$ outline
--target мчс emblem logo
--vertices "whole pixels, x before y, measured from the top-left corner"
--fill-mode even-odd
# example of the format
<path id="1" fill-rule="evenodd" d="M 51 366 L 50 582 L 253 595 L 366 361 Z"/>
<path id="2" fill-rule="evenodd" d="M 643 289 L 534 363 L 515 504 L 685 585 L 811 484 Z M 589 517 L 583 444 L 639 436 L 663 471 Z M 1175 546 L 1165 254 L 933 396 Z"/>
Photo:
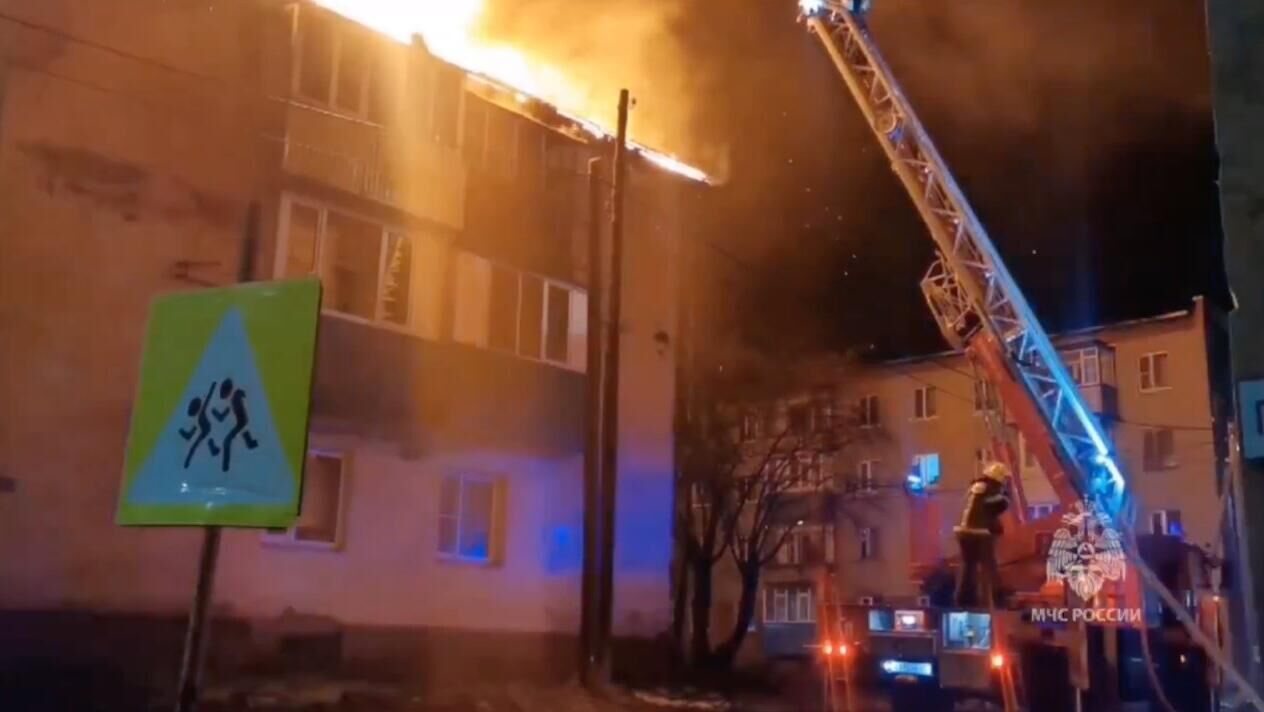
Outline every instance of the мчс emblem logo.
<path id="1" fill-rule="evenodd" d="M 1099 592 L 1106 581 L 1121 581 L 1125 575 L 1125 556 L 1119 533 L 1112 528 L 1109 516 L 1093 505 L 1077 502 L 1074 509 L 1062 516 L 1062 526 L 1054 533 L 1047 559 L 1047 578 L 1050 582 L 1063 581 L 1083 600 L 1089 601 Z"/>

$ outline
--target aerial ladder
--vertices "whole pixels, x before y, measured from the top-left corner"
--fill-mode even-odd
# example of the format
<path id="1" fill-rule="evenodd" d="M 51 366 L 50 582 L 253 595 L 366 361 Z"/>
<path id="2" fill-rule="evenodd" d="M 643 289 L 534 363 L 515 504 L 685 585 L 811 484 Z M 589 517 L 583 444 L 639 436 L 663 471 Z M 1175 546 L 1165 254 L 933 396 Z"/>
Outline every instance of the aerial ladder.
<path id="1" fill-rule="evenodd" d="M 932 237 L 938 255 L 920 282 L 925 299 L 942 334 L 953 348 L 963 351 L 978 375 L 993 387 L 1065 510 L 1080 505 L 1095 508 L 1122 532 L 1129 561 L 1146 585 L 1153 590 L 1256 708 L 1264 712 L 1264 703 L 1140 556 L 1133 531 L 1134 503 L 1103 426 L 1087 405 L 1053 345 L 878 50 L 864 21 L 871 0 L 799 0 L 801 17 L 824 46 Z M 1013 451 L 1003 430 L 992 425 L 993 451 L 1017 473 Z M 1012 511 L 1021 525 L 1027 515 L 1020 478 L 1015 474 Z M 822 625 L 828 629 L 840 625 L 824 613 Z M 822 582 L 824 596 L 833 582 Z M 1008 689 L 1005 704 L 1014 705 Z"/>

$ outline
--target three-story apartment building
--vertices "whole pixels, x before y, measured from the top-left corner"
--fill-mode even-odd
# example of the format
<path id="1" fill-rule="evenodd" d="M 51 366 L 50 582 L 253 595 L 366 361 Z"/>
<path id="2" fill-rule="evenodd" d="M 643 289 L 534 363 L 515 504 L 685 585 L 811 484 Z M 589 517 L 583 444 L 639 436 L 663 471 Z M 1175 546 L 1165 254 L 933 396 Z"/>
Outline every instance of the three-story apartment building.
<path id="1" fill-rule="evenodd" d="M 244 245 L 254 245 L 255 280 L 319 275 L 324 288 L 301 518 L 287 531 L 230 530 L 224 536 L 214 597 L 222 627 L 235 620 L 239 636 L 219 635 L 236 663 L 284 655 L 293 639 L 320 638 L 339 662 L 441 677 L 465 670 L 470 656 L 511 660 L 503 666 L 564 675 L 572 669 L 579 608 L 589 255 L 588 158 L 609 156 L 610 142 L 594 139 L 549 106 L 463 72 L 431 55 L 420 41 L 404 46 L 309 3 L 143 4 L 64 0 L 36 4 L 0 2 L 0 281 L 0 477 L 0 617 L 28 643 L 23 656 L 106 656 L 122 633 L 154 643 L 123 668 L 172 658 L 193 588 L 199 536 L 195 530 L 116 528 L 113 513 L 147 304 L 157 293 L 233 282 Z M 615 633 L 649 638 L 668 626 L 671 519 L 679 205 L 694 185 L 631 155 L 623 305 Z M 53 635 L 67 618 L 90 612 L 97 628 Z"/>
<path id="2" fill-rule="evenodd" d="M 823 379 L 816 401 L 846 420 L 847 442 L 824 462 L 818 491 L 827 492 L 829 505 L 792 518 L 797 531 L 763 577 L 761 615 L 751 636 L 757 649 L 768 655 L 804 655 L 816 637 L 816 606 L 821 566 L 833 576 L 835 594 L 840 603 L 926 605 L 920 577 L 942 559 L 958 555 L 952 527 L 959 522 L 967 487 L 990 456 L 991 435 L 984 415 L 998 406 L 995 393 L 979 383 L 962 353 L 946 353 L 876 364 L 847 372 L 832 385 Z M 1137 532 L 1175 536 L 1210 553 L 1218 553 L 1224 515 L 1221 495 L 1225 462 L 1224 318 L 1200 297 L 1185 310 L 1063 334 L 1054 339 L 1086 402 L 1106 426 L 1138 504 Z M 1054 512 L 1059 503 L 1017 431 L 1006 436 L 1018 452 L 1021 482 L 1032 519 Z M 792 398 L 770 417 L 752 411 L 745 429 L 757 433 L 767 420 L 784 428 L 787 409 L 796 407 Z M 915 507 L 905 486 L 911 474 L 926 487 Z M 717 603 L 718 617 L 731 619 L 732 601 Z M 814 402 L 800 395 L 798 408 Z"/>

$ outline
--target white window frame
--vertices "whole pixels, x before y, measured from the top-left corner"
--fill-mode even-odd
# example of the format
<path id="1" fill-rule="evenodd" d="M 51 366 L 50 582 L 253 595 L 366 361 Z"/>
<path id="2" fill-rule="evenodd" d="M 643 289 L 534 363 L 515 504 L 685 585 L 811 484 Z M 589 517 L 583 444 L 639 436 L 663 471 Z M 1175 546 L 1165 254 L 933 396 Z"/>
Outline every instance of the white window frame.
<path id="1" fill-rule="evenodd" d="M 857 541 L 859 545 L 858 558 L 861 560 L 873 560 L 877 558 L 877 544 L 876 546 L 877 531 L 875 527 L 860 527 L 857 531 Z"/>
<path id="2" fill-rule="evenodd" d="M 816 623 L 814 592 L 810 584 L 770 584 L 763 589 L 763 619 L 766 624 Z M 800 606 L 807 608 L 808 616 L 800 616 Z M 770 597 L 773 605 L 769 607 Z M 777 610 L 780 603 L 782 610 Z"/>
<path id="3" fill-rule="evenodd" d="M 347 488 L 347 482 L 349 474 L 349 456 L 345 451 L 309 448 L 305 457 L 316 457 L 337 460 L 339 464 L 339 481 L 337 495 L 335 531 L 334 541 L 326 541 L 298 538 L 298 520 L 290 527 L 283 530 L 265 530 L 261 536 L 261 541 L 269 545 L 330 551 L 336 551 L 342 548 L 344 537 Z"/>
<path id="4" fill-rule="evenodd" d="M 753 442 L 759 439 L 761 432 L 761 416 L 756 410 L 748 409 L 741 413 L 741 420 L 739 424 L 739 438 L 741 442 Z"/>
<path id="5" fill-rule="evenodd" d="M 1078 386 L 1085 387 L 1097 386 L 1102 384 L 1102 365 L 1099 346 L 1088 346 L 1060 352 L 1061 357 L 1072 379 Z M 1089 363 L 1093 364 L 1093 372 L 1096 376 L 1092 379 L 1088 379 L 1086 375 Z"/>
<path id="6" fill-rule="evenodd" d="M 879 460 L 870 458 L 861 460 L 857 464 L 857 492 L 861 494 L 871 494 L 877 492 L 877 476 L 876 471 Z"/>
<path id="7" fill-rule="evenodd" d="M 869 606 L 875 605 L 875 598 L 872 596 L 861 596 L 857 598 L 858 602 L 858 605 Z"/>
<path id="8" fill-rule="evenodd" d="M 478 340 L 455 339 L 460 343 L 464 343 L 525 360 L 549 364 L 574 371 L 586 372 L 586 349 L 582 346 L 573 350 L 572 335 L 576 333 L 575 327 L 580 326 L 586 334 L 589 303 L 587 290 L 574 284 L 526 270 L 467 251 L 459 251 L 458 256 L 483 264 L 489 270 L 504 270 L 514 275 L 516 286 L 514 346 L 510 350 L 490 346 L 490 330 L 491 324 L 489 312 L 484 320 L 486 328 Z M 523 320 L 522 316 L 524 276 L 528 276 L 540 282 L 542 291 L 540 321 L 537 326 L 540 336 L 540 352 L 536 355 L 522 353 Z M 555 360 L 548 356 L 549 322 L 548 318 L 552 287 L 563 290 L 567 296 L 566 310 L 568 315 L 566 337 L 567 351 L 565 360 Z M 490 288 L 491 284 L 489 276 L 487 308 L 491 308 Z M 583 311 L 577 308 L 576 299 L 583 299 Z M 453 307 L 459 311 L 462 305 L 458 304 Z"/>
<path id="9" fill-rule="evenodd" d="M 436 555 L 442 561 L 477 564 L 487 566 L 498 564 L 501 557 L 499 536 L 504 507 L 502 491 L 503 487 L 503 478 L 487 474 L 463 472 L 449 472 L 439 478 L 438 484 L 441 489 L 444 481 L 453 478 L 458 482 L 455 552 L 444 552 L 439 548 L 442 544 L 439 533 L 442 519 L 446 516 L 442 512 L 442 497 L 441 492 L 436 498 L 440 508 L 436 518 Z M 491 485 L 492 491 L 492 509 L 489 519 L 488 544 L 487 556 L 482 557 L 460 554 L 461 544 L 460 540 L 461 520 L 464 515 L 463 505 L 466 482 Z"/>
<path id="10" fill-rule="evenodd" d="M 1143 393 L 1152 393 L 1168 390 L 1172 387 L 1165 382 L 1169 379 L 1168 375 L 1170 368 L 1170 357 L 1168 351 L 1156 351 L 1142 354 L 1139 359 L 1139 390 Z M 1164 383 L 1160 384 L 1155 381 L 1155 365 L 1161 357 L 1164 366 L 1162 370 Z M 1149 383 L 1147 385 L 1147 374 Z"/>
<path id="11" fill-rule="evenodd" d="M 289 254 L 292 211 L 295 206 L 317 211 L 317 224 L 311 274 L 324 279 L 327 226 L 330 211 L 379 227 L 378 271 L 374 316 L 370 318 L 322 306 L 320 313 L 354 322 L 385 329 L 420 335 L 414 305 L 414 298 L 419 287 L 415 260 L 422 238 L 406 230 L 359 213 L 309 198 L 286 193 L 282 196 L 273 272 L 276 279 L 285 279 Z M 399 235 L 409 242 L 410 258 L 415 261 L 409 267 L 409 284 L 406 317 L 403 324 L 384 319 L 384 289 L 387 264 L 387 247 L 391 235 Z"/>
<path id="12" fill-rule="evenodd" d="M 914 396 L 914 409 L 912 421 L 924 421 L 938 418 L 937 399 L 935 395 L 936 387 L 931 385 L 915 387 Z"/>
<path id="13" fill-rule="evenodd" d="M 868 394 L 860 397 L 859 402 L 859 427 L 864 428 L 873 428 L 880 426 L 880 419 L 879 400 L 877 394 Z"/>

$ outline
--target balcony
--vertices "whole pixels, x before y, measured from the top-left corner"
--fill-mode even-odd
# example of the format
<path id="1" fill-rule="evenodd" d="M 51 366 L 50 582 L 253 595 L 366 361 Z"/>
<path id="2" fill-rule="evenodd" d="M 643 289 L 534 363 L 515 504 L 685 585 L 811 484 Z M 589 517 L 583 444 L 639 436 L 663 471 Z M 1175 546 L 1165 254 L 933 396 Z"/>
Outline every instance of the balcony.
<path id="1" fill-rule="evenodd" d="M 363 119 L 303 103 L 289 102 L 286 108 L 282 166 L 287 174 L 403 210 L 418 217 L 460 230 L 464 225 L 466 171 L 458 149 L 433 141 L 417 132 L 389 129 Z"/>
<path id="2" fill-rule="evenodd" d="M 1073 380 L 1077 383 L 1081 395 L 1089 409 L 1102 418 L 1113 419 L 1118 418 L 1118 399 L 1116 381 L 1114 348 L 1105 343 L 1096 340 L 1077 344 L 1071 348 L 1062 347 L 1059 352 Z"/>
<path id="3" fill-rule="evenodd" d="M 581 453 L 585 381 L 584 374 L 503 353 L 453 343 L 437 342 L 326 313 L 320 321 L 312 411 L 313 428 L 334 433 L 346 433 L 395 443 L 406 454 L 419 455 L 435 449 L 475 449 L 489 447 L 504 451 L 555 456 Z"/>

